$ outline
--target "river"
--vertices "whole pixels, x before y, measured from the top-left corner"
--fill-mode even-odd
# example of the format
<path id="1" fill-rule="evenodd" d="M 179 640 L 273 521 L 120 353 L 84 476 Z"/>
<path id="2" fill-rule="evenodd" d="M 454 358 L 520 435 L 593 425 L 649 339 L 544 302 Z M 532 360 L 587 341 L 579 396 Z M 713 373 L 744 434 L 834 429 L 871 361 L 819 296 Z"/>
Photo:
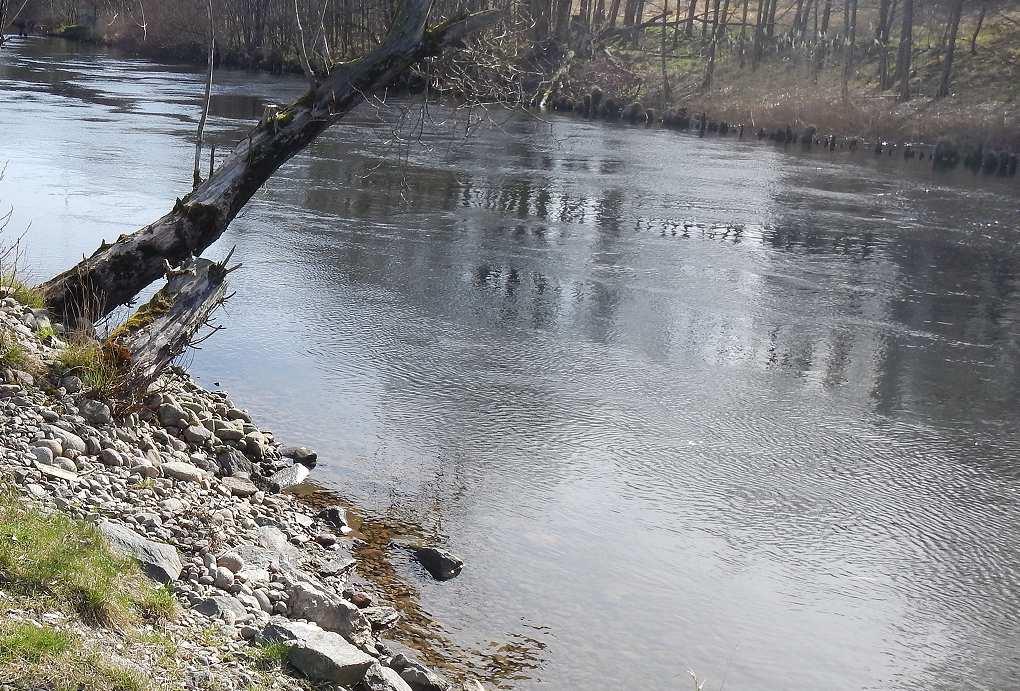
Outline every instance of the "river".
<path id="1" fill-rule="evenodd" d="M 454 115 L 436 106 L 422 135 L 396 139 L 400 101 L 380 111 L 365 107 L 280 170 L 206 256 L 221 257 L 236 244 L 235 296 L 219 320 L 226 328 L 189 357 L 189 367 L 206 386 L 220 385 L 282 438 L 320 451 L 317 479 L 359 508 L 369 533 L 415 527 L 464 557 L 468 565 L 456 581 L 432 583 L 397 555 L 374 553 L 416 608 L 417 625 L 431 635 L 429 654 L 479 671 L 494 687 L 520 689 L 691 689 L 693 671 L 709 690 L 1003 689 L 1020 687 L 1020 431 L 1018 189 L 1016 181 L 934 174 L 921 162 L 797 150 L 559 117 L 495 116 L 465 139 Z M 190 188 L 193 131 L 200 111 L 202 74 L 40 39 L 13 40 L 0 53 L 0 161 L 8 160 L 0 198 L 15 209 L 8 240 L 25 228 L 23 266 L 41 280 L 119 235 L 161 215 Z M 265 108 L 301 93 L 299 80 L 226 71 L 217 75 L 210 134 L 223 152 Z"/>

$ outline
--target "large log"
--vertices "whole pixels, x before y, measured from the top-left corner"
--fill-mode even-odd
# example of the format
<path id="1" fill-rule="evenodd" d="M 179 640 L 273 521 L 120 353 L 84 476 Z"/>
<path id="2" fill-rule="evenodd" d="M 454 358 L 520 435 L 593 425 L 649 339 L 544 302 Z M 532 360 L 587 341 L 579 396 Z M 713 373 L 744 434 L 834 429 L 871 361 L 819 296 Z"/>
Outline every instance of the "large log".
<path id="1" fill-rule="evenodd" d="M 82 318 L 94 322 L 130 300 L 165 272 L 164 259 L 176 267 L 190 256 L 197 256 L 219 238 L 225 228 L 263 184 L 283 164 L 367 98 L 389 86 L 418 61 L 441 54 L 444 50 L 461 46 L 466 36 L 495 22 L 501 12 L 487 11 L 447 20 L 430 29 L 425 29 L 432 0 L 405 0 L 384 43 L 366 56 L 340 65 L 323 76 L 315 76 L 312 86 L 300 99 L 262 119 L 208 179 L 180 200 L 167 215 L 112 244 L 103 243 L 92 256 L 39 286 L 51 312 L 71 324 Z"/>
<path id="2" fill-rule="evenodd" d="M 222 264 L 200 258 L 190 258 L 178 268 L 167 272 L 167 284 L 120 326 L 112 332 L 104 344 L 104 351 L 112 356 L 124 374 L 120 386 L 126 396 L 142 391 L 159 376 L 162 371 L 194 343 L 197 332 L 208 324 L 212 312 L 225 301 L 226 275 L 233 270 L 226 267 L 229 256 Z"/>

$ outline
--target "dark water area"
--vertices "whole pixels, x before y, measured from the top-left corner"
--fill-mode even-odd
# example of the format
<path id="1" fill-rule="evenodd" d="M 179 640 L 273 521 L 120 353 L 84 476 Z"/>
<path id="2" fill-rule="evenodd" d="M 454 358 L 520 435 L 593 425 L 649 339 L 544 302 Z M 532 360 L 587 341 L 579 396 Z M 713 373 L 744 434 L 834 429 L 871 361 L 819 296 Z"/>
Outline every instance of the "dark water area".
<path id="1" fill-rule="evenodd" d="M 796 150 L 569 119 L 500 115 L 463 142 L 463 122 L 436 106 L 420 139 L 394 140 L 400 103 L 381 112 L 365 107 L 283 168 L 208 254 L 215 259 L 237 245 L 236 296 L 220 320 L 229 329 L 203 344 L 189 365 L 206 386 L 217 382 L 283 438 L 319 449 L 318 479 L 361 508 L 369 535 L 411 526 L 463 555 L 468 566 L 454 582 L 431 583 L 398 556 L 370 546 L 368 558 L 404 589 L 438 656 L 481 671 L 495 687 L 521 689 L 693 689 L 690 669 L 712 689 L 1020 689 L 1020 351 L 1018 347 L 1020 206 L 1016 181 L 934 174 L 920 162 Z M 194 126 L 200 111 L 202 74 L 39 40 L 13 41 L 0 54 L 0 159 L 9 161 L 0 194 L 25 234 L 26 264 L 41 279 L 162 213 L 189 188 Z M 299 80 L 223 72 L 217 76 L 211 130 L 221 149 L 239 138 L 265 105 L 299 95 Z"/>

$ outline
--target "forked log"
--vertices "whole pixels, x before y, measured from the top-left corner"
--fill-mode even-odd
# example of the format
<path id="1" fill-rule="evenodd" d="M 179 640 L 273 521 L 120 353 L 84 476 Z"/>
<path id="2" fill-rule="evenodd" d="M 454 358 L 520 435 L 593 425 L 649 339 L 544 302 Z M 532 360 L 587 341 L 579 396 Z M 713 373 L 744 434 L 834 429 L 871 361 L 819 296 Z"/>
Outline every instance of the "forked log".
<path id="1" fill-rule="evenodd" d="M 199 330 L 208 325 L 213 311 L 226 301 L 226 275 L 238 267 L 227 268 L 228 256 L 222 264 L 201 258 L 189 258 L 178 268 L 167 272 L 167 284 L 120 326 L 112 332 L 104 344 L 104 350 L 112 356 L 124 373 L 121 386 L 125 392 L 136 393 L 142 391 L 159 376 L 161 372 L 188 348 L 198 342 L 195 337 Z"/>
<path id="2" fill-rule="evenodd" d="M 502 12 L 488 11 L 453 18 L 425 30 L 432 0 L 404 0 L 384 43 L 365 57 L 340 65 L 324 75 L 315 76 L 312 86 L 301 98 L 263 118 L 238 145 L 209 178 L 177 203 L 167 215 L 129 235 L 121 236 L 114 244 L 104 244 L 90 257 L 39 286 L 51 312 L 66 323 L 74 323 L 81 315 L 94 322 L 126 303 L 164 272 L 164 259 L 176 267 L 192 256 L 197 256 L 217 240 L 234 217 L 265 182 L 283 164 L 367 98 L 389 86 L 417 62 L 462 45 L 464 37 L 495 22 Z"/>

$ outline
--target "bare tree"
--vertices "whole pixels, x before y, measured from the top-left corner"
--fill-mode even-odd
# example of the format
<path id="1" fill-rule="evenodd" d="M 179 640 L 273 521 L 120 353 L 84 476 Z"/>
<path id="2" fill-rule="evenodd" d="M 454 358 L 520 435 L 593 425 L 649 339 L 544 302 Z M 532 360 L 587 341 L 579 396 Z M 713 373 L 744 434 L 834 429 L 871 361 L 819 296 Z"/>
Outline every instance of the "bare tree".
<path id="1" fill-rule="evenodd" d="M 948 30 L 948 36 L 943 56 L 943 68 L 939 87 L 935 97 L 942 98 L 949 95 L 956 44 L 963 7 L 963 0 L 952 0 L 951 11 L 947 26 Z"/>
<path id="2" fill-rule="evenodd" d="M 896 81 L 899 85 L 899 99 L 905 101 L 911 98 L 910 81 L 913 46 L 914 0 L 904 0 L 903 14 L 901 24 L 901 32 L 897 58 L 896 73 Z"/>
<path id="3" fill-rule="evenodd" d="M 466 36 L 497 21 L 502 13 L 495 11 L 461 14 L 427 30 L 426 25 L 431 9 L 431 0 L 405 0 L 398 10 L 389 34 L 379 47 L 358 60 L 342 63 L 318 78 L 302 97 L 276 113 L 262 119 L 204 183 L 174 205 L 173 209 L 163 217 L 112 244 L 103 244 L 92 256 L 39 286 L 53 314 L 68 317 L 90 296 L 103 295 L 99 316 L 105 316 L 119 305 L 127 304 L 143 289 L 166 272 L 167 261 L 174 267 L 202 252 L 217 240 L 236 215 L 277 169 L 370 96 L 386 88 L 418 62 L 464 45 Z"/>
<path id="4" fill-rule="evenodd" d="M 982 29 L 987 11 L 987 2 L 981 2 L 979 17 L 970 41 L 970 55 L 976 55 L 977 51 L 977 40 Z"/>
<path id="5" fill-rule="evenodd" d="M 193 175 L 193 185 L 196 189 L 202 182 L 200 170 L 204 131 L 208 117 L 211 101 L 211 94 L 213 82 L 215 59 L 215 27 L 212 0 L 207 0 L 208 24 L 208 55 L 207 76 L 203 104 L 203 109 L 198 126 Z"/>

